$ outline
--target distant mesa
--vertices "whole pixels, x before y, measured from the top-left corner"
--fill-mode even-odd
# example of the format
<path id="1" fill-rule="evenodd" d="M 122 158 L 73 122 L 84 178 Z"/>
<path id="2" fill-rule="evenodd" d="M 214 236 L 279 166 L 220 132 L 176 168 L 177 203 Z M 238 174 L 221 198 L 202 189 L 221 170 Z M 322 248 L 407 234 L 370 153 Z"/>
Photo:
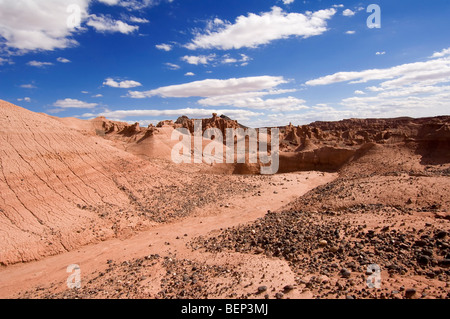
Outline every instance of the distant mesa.
<path id="1" fill-rule="evenodd" d="M 173 120 L 163 120 L 165 121 L 161 121 L 155 126 L 158 128 L 160 128 L 166 126 L 172 126 L 173 128 L 174 124 Z"/>

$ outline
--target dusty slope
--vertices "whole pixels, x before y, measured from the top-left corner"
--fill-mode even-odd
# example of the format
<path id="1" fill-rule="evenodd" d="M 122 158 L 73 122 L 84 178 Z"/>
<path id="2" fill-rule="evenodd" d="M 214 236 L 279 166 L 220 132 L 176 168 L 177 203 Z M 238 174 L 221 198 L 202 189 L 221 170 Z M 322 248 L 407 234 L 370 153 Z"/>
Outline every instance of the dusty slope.
<path id="1" fill-rule="evenodd" d="M 177 168 L 167 169 L 168 162 L 159 167 L 147 161 L 143 161 L 129 153 L 113 147 L 114 143 L 101 137 L 83 134 L 45 115 L 37 114 L 5 102 L 0 103 L 0 264 L 7 264 L 38 259 L 73 249 L 82 245 L 116 236 L 124 236 L 134 230 L 145 229 L 151 225 L 189 214 L 194 208 L 229 194 L 241 191 L 245 184 L 233 185 L 225 180 L 206 188 L 205 184 L 212 183 L 215 178 L 185 173 Z M 69 122 L 78 126 L 81 122 Z"/>
<path id="2" fill-rule="evenodd" d="M 448 156 L 446 164 L 428 165 L 422 165 L 424 155 L 417 154 L 417 148 L 402 143 L 395 145 L 376 145 L 372 148 L 362 157 L 358 158 L 340 170 L 340 178 L 315 192 L 303 197 L 291 204 L 290 209 L 335 209 L 346 208 L 362 204 L 369 205 L 387 205 L 401 208 L 407 211 L 429 211 L 433 210 L 446 211 L 450 210 L 450 160 Z"/>
<path id="3" fill-rule="evenodd" d="M 131 125 L 125 122 L 113 121 L 107 119 L 103 117 L 99 117 L 89 120 L 83 120 L 71 118 L 63 118 L 51 117 L 67 126 L 74 129 L 85 135 L 92 136 L 99 136 L 110 141 L 112 146 L 126 151 L 143 159 L 159 159 L 171 161 L 171 153 L 172 147 L 179 141 L 172 141 L 171 136 L 174 126 L 172 121 L 172 125 L 167 125 L 155 127 L 151 125 L 147 128 L 141 127 L 136 123 Z"/>
<path id="4" fill-rule="evenodd" d="M 109 237 L 114 234 L 114 220 L 103 215 L 118 213 L 120 209 L 130 206 L 130 198 L 126 191 L 138 169 L 143 169 L 150 175 L 158 174 L 159 170 L 148 163 L 137 160 L 134 156 L 110 146 L 107 141 L 99 138 L 89 138 L 44 115 L 37 114 L 5 102 L 0 102 L 0 165 L 1 169 L 0 182 L 0 264 L 6 264 L 37 259 L 47 255 L 63 252 L 96 240 Z"/>

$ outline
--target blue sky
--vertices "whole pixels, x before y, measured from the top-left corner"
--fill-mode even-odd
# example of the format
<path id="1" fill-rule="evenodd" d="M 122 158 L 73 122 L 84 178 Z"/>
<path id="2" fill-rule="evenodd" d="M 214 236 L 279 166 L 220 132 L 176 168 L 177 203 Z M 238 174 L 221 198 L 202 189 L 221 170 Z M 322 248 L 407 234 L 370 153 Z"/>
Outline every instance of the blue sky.
<path id="1" fill-rule="evenodd" d="M 0 0 L 0 98 L 34 111 L 65 117 L 72 116 L 87 119 L 102 115 L 112 119 L 147 124 L 184 115 L 197 118 L 208 117 L 214 112 L 222 113 L 252 127 L 308 123 L 318 120 L 336 120 L 352 118 L 449 115 L 450 104 L 450 2 L 446 0 L 421 1 L 413 0 L 379 1 L 215 0 Z M 381 9 L 381 28 L 368 28 L 369 4 L 377 4 Z"/>

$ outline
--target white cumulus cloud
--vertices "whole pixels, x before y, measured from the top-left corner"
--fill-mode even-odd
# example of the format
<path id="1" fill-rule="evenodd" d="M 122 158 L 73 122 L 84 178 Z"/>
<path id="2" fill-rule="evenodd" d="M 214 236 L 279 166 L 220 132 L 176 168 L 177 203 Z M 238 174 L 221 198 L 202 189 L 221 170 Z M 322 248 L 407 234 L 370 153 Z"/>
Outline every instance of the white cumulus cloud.
<path id="1" fill-rule="evenodd" d="M 89 103 L 75 99 L 67 98 L 63 100 L 58 100 L 52 105 L 59 108 L 93 108 L 98 105 L 95 103 Z"/>
<path id="2" fill-rule="evenodd" d="M 343 16 L 348 16 L 346 17 L 354 16 L 355 14 L 355 12 L 350 9 L 347 9 L 343 11 Z"/>
<path id="3" fill-rule="evenodd" d="M 29 89 L 33 89 L 37 87 L 33 84 L 24 84 L 19 86 L 22 88 Z"/>
<path id="4" fill-rule="evenodd" d="M 131 11 L 134 10 L 140 10 L 157 5 L 162 1 L 159 0 L 98 0 L 101 2 L 105 4 L 110 6 L 114 6 L 117 5 L 125 8 Z M 168 2 L 172 2 L 174 0 L 167 0 Z"/>
<path id="5" fill-rule="evenodd" d="M 50 62 L 43 62 L 32 60 L 34 61 L 29 61 L 27 64 L 27 65 L 40 68 L 47 66 L 50 66 L 54 64 Z"/>
<path id="6" fill-rule="evenodd" d="M 244 54 L 240 54 L 240 58 L 236 58 L 232 57 L 228 54 L 227 54 L 223 56 L 222 59 L 221 63 L 226 64 L 236 63 L 240 63 L 241 66 L 244 66 L 248 64 L 248 60 L 249 62 L 251 59 L 250 57 Z"/>
<path id="7" fill-rule="evenodd" d="M 97 0 L 100 2 L 111 6 L 113 5 L 117 5 L 120 1 L 121 0 Z"/>
<path id="8" fill-rule="evenodd" d="M 212 48 L 225 50 L 234 49 L 239 49 L 244 47 L 253 48 L 269 43 L 275 40 L 288 38 L 293 36 L 305 38 L 320 35 L 327 31 L 327 22 L 337 11 L 333 8 L 314 12 L 298 13 L 287 13 L 280 8 L 275 6 L 272 11 L 259 14 L 250 13 L 246 16 L 239 16 L 233 24 L 229 22 L 216 23 L 210 24 L 203 34 L 199 33 L 195 37 L 186 47 L 191 50 L 200 49 L 212 49 Z"/>
<path id="9" fill-rule="evenodd" d="M 67 11 L 70 5 L 76 5 L 80 10 L 80 17 L 82 21 L 88 16 L 87 12 L 90 0 L 41 0 L 37 1 L 33 0 L 0 0 L 0 46 L 15 49 L 21 52 L 40 50 L 49 50 L 62 49 L 77 45 L 77 43 L 72 37 L 76 29 L 72 28 L 67 22 L 72 13 Z"/>
<path id="10" fill-rule="evenodd" d="M 103 85 L 115 88 L 125 88 L 125 89 L 137 87 L 142 86 L 142 84 L 136 81 L 129 80 L 121 81 L 116 81 L 112 78 L 107 78 L 103 83 Z"/>
<path id="11" fill-rule="evenodd" d="M 58 57 L 57 60 L 58 62 L 63 63 L 70 63 L 71 61 L 67 59 L 62 57 Z"/>
<path id="12" fill-rule="evenodd" d="M 181 68 L 179 65 L 172 63 L 168 63 L 170 62 L 164 64 L 171 70 L 177 70 Z"/>
<path id="13" fill-rule="evenodd" d="M 14 64 L 14 62 L 12 60 L 0 57 L 0 65 L 7 63 L 10 64 Z"/>
<path id="14" fill-rule="evenodd" d="M 308 81 L 306 84 L 312 86 L 325 85 L 342 82 L 359 83 L 365 83 L 369 81 L 380 80 L 386 80 L 381 86 L 396 86 L 426 81 L 437 83 L 448 80 L 450 77 L 450 57 L 446 57 L 444 58 L 433 59 L 425 62 L 418 62 L 405 64 L 383 69 L 374 69 L 352 72 L 341 72 Z"/>
<path id="15" fill-rule="evenodd" d="M 307 107 L 304 105 L 305 101 L 291 96 L 279 98 L 263 99 L 264 96 L 280 95 L 286 93 L 294 92 L 296 90 L 271 90 L 267 91 L 261 91 L 249 92 L 219 96 L 215 96 L 202 99 L 198 101 L 199 104 L 205 106 L 230 106 L 243 108 L 262 109 L 268 109 L 282 111 L 306 109 Z"/>
<path id="16" fill-rule="evenodd" d="M 439 52 L 435 52 L 432 56 L 432 58 L 436 58 L 443 57 L 449 55 L 450 55 L 450 48 L 446 48 L 448 49 L 445 49 Z"/>
<path id="17" fill-rule="evenodd" d="M 281 84 L 289 82 L 282 77 L 268 76 L 259 76 L 257 77 L 233 78 L 225 80 L 213 79 L 209 79 L 182 84 L 163 87 L 147 91 L 129 91 L 129 96 L 133 98 L 142 98 L 154 96 L 171 97 L 176 97 L 180 98 L 187 97 L 210 97 L 256 91 L 271 89 Z"/>
<path id="18" fill-rule="evenodd" d="M 93 14 L 90 15 L 86 24 L 91 27 L 93 27 L 96 31 L 106 33 L 112 33 L 117 32 L 125 34 L 131 33 L 139 29 L 139 27 L 130 25 L 124 22 L 119 20 L 115 20 L 107 16 L 103 15 L 98 15 Z"/>
<path id="19" fill-rule="evenodd" d="M 207 64 L 214 59 L 216 55 L 214 54 L 210 54 L 212 55 L 204 56 L 206 55 L 196 56 L 184 56 L 180 59 L 190 64 L 195 65 L 203 64 L 205 65 Z"/>
<path id="20" fill-rule="evenodd" d="M 156 47 L 156 48 L 160 50 L 164 50 L 164 51 L 168 52 L 172 50 L 172 45 L 166 44 L 159 44 L 154 46 Z"/>
<path id="21" fill-rule="evenodd" d="M 144 18 L 141 18 L 133 16 L 129 18 L 129 21 L 135 23 L 141 23 L 146 24 L 144 23 L 149 23 L 150 21 Z"/>

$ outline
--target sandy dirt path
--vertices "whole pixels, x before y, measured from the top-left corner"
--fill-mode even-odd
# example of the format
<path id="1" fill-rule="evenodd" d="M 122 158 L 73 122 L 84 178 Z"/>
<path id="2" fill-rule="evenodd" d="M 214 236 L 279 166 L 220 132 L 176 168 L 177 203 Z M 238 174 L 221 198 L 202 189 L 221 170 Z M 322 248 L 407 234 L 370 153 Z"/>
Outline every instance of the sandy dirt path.
<path id="1" fill-rule="evenodd" d="M 260 270 L 278 277 L 273 280 L 273 285 L 278 286 L 294 280 L 294 275 L 286 263 L 278 259 L 269 259 L 263 256 L 252 256 L 234 253 L 222 254 L 214 256 L 200 251 L 193 251 L 185 245 L 192 239 L 198 236 L 203 236 L 227 227 L 232 227 L 251 222 L 265 215 L 268 210 L 276 211 L 297 197 L 320 185 L 326 184 L 336 178 L 338 174 L 333 174 L 317 172 L 304 172 L 300 173 L 282 174 L 268 177 L 263 181 L 259 196 L 257 192 L 245 195 L 239 195 L 229 199 L 227 203 L 218 203 L 201 208 L 191 216 L 175 222 L 156 226 L 147 231 L 129 235 L 128 237 L 114 239 L 83 247 L 73 251 L 46 258 L 39 261 L 5 267 L 0 270 L 0 298 L 15 298 L 19 292 L 51 285 L 59 287 L 59 291 L 66 289 L 65 283 L 69 274 L 65 271 L 70 264 L 77 264 L 81 267 L 82 279 L 106 268 L 108 260 L 119 262 L 158 253 L 163 256 L 175 255 L 179 258 L 189 258 L 204 262 L 245 264 L 245 268 L 251 272 Z M 152 290 L 157 290 L 158 280 Z"/>

